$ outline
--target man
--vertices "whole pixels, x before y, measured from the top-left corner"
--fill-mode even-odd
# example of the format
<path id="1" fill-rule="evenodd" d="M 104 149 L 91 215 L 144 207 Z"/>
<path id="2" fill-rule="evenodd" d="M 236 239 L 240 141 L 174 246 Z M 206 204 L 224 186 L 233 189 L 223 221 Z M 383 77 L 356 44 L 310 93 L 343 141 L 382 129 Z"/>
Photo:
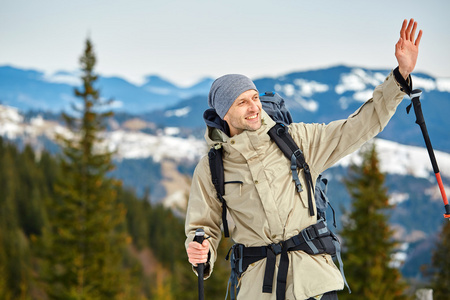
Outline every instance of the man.
<path id="1" fill-rule="evenodd" d="M 207 120 L 207 131 L 205 137 L 209 145 L 221 145 L 223 149 L 223 161 L 225 180 L 225 198 L 232 218 L 235 224 L 232 233 L 233 240 L 247 247 L 256 247 L 279 244 L 299 234 L 301 230 L 317 222 L 316 216 L 309 213 L 307 189 L 298 194 L 290 173 L 290 163 L 266 132 L 276 124 L 262 109 L 257 90 L 252 81 L 243 75 L 230 74 L 219 78 L 212 84 L 208 102 L 221 119 Z M 387 124 L 405 95 L 392 73 L 397 72 L 407 81 L 416 64 L 422 31 L 415 37 L 417 23 L 412 19 L 408 22 L 404 20 L 395 50 L 398 66 L 374 92 L 372 98 L 345 120 L 334 121 L 329 124 L 314 124 L 294 123 L 289 126 L 289 132 L 306 157 L 314 183 L 320 173 L 333 165 L 341 158 L 353 152 L 381 131 Z M 239 278 L 240 290 L 237 299 L 333 299 L 337 299 L 336 291 L 344 288 L 344 282 L 341 274 L 328 254 L 310 255 L 303 251 L 288 251 L 289 263 L 285 287 L 281 297 L 274 292 L 263 292 L 262 286 L 265 274 L 266 258 L 252 263 Z M 205 278 L 209 277 L 213 269 L 218 244 L 221 238 L 222 208 L 211 180 L 208 158 L 204 156 L 199 163 L 194 173 L 186 220 L 186 245 L 189 262 L 195 266 L 200 263 L 206 263 Z M 203 228 L 209 239 L 200 244 L 192 242 L 197 228 Z M 280 255 L 276 255 L 276 272 L 280 264 Z M 275 289 L 278 283 L 276 274 L 272 284 Z M 304 176 L 300 176 L 302 185 L 306 187 Z"/>

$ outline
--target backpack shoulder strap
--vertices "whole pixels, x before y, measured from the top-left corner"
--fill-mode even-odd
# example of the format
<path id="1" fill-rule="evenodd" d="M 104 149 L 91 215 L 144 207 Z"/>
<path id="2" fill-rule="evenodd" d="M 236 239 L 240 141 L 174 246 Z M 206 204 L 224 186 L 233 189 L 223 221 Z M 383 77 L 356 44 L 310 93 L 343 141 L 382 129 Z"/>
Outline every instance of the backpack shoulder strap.
<path id="1" fill-rule="evenodd" d="M 270 129 L 268 133 L 272 140 L 277 144 L 280 149 L 291 162 L 291 167 L 293 179 L 296 184 L 298 192 L 302 191 L 301 185 L 298 176 L 297 168 L 302 168 L 304 171 L 306 180 L 308 196 L 308 203 L 310 216 L 315 216 L 312 200 L 312 189 L 313 187 L 312 178 L 309 167 L 306 162 L 304 156 L 302 152 L 289 133 L 287 127 L 283 124 L 278 123 Z"/>
<path id="2" fill-rule="evenodd" d="M 324 178 L 320 173 L 316 181 L 315 190 L 315 194 L 314 192 L 315 197 L 316 207 L 318 216 L 316 217 L 319 219 L 323 219 L 327 221 L 326 215 L 326 211 L 328 207 L 330 207 L 332 211 L 333 215 L 333 225 L 336 229 L 336 220 L 335 213 L 334 209 L 328 199 L 327 193 L 327 189 L 328 179 Z"/>
<path id="3" fill-rule="evenodd" d="M 229 233 L 228 224 L 226 217 L 227 213 L 227 205 L 225 199 L 223 198 L 225 191 L 224 184 L 225 186 L 224 179 L 224 172 L 222 154 L 222 147 L 212 147 L 208 154 L 212 182 L 216 190 L 218 198 L 222 204 L 222 219 L 225 237 L 229 237 Z"/>

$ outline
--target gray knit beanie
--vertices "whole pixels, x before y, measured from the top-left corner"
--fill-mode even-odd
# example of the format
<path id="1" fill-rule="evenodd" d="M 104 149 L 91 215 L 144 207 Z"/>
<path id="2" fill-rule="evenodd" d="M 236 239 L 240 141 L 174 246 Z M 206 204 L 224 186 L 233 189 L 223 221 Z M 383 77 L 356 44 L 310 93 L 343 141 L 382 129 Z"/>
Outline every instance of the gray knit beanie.
<path id="1" fill-rule="evenodd" d="M 235 74 L 229 74 L 218 78 L 213 83 L 210 90 L 208 100 L 208 105 L 216 110 L 217 114 L 218 114 L 222 120 L 238 96 L 244 92 L 250 90 L 257 90 L 252 80 L 247 77 L 243 75 Z"/>

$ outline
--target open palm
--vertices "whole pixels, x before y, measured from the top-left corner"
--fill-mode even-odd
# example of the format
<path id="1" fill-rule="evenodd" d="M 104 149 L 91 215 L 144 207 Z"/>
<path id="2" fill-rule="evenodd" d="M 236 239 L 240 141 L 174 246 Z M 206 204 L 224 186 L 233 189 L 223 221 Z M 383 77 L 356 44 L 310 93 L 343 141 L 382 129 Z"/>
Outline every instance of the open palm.
<path id="1" fill-rule="evenodd" d="M 399 70 L 405 80 L 414 69 L 417 61 L 419 44 L 422 36 L 422 30 L 420 30 L 415 40 L 415 35 L 417 27 L 417 23 L 412 18 L 408 24 L 407 20 L 404 20 L 400 32 L 400 37 L 399 41 L 395 44 L 395 55 L 397 59 L 399 66 Z"/>

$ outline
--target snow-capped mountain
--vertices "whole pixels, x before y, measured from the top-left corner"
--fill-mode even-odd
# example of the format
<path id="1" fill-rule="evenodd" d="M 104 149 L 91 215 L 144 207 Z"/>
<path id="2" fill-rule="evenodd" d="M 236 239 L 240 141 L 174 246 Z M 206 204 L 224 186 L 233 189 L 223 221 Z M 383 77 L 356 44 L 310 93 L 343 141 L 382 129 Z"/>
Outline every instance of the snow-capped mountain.
<path id="1" fill-rule="evenodd" d="M 141 193 L 149 187 L 152 202 L 163 201 L 169 206 L 182 210 L 186 203 L 186 192 L 189 188 L 188 182 L 196 163 L 208 150 L 202 137 L 204 131 L 203 112 L 207 107 L 207 96 L 212 80 L 207 79 L 191 87 L 181 88 L 156 76 L 149 76 L 144 84 L 138 86 L 118 77 L 100 78 L 99 83 L 104 98 L 114 98 L 116 115 L 108 125 L 109 130 L 105 134 L 105 144 L 110 149 L 116 151 L 114 176 L 123 180 L 125 185 L 133 187 Z M 405 99 L 385 130 L 374 140 L 379 154 L 381 170 L 387 174 L 386 179 L 390 200 L 396 207 L 390 217 L 398 239 L 405 243 L 406 260 L 422 261 L 424 247 L 440 228 L 442 221 L 443 205 L 419 127 L 415 123 L 414 113 L 406 114 L 405 109 L 410 101 Z M 58 113 L 74 101 L 73 88 L 79 84 L 78 74 L 63 72 L 47 75 L 39 71 L 17 69 L 10 67 L 0 67 L 0 135 L 19 144 L 30 143 L 37 149 L 59 150 L 54 141 L 57 134 L 70 134 L 57 118 Z M 372 70 L 356 67 L 337 66 L 331 68 L 286 74 L 276 78 L 259 78 L 254 81 L 260 91 L 276 91 L 283 96 L 295 122 L 312 122 L 327 123 L 333 120 L 345 118 L 371 97 L 372 89 L 384 80 L 390 70 Z M 450 79 L 434 78 L 425 74 L 415 73 L 413 77 L 414 87 L 423 89 L 422 106 L 433 146 L 437 149 L 436 156 L 446 190 L 450 191 L 450 117 Z M 325 174 L 330 180 L 331 200 L 339 203 L 333 207 L 341 217 L 341 207 L 349 207 L 349 197 L 341 180 L 347 176 L 347 168 L 350 163 L 358 163 L 361 159 L 358 152 L 343 159 Z M 408 271 L 411 276 L 416 274 L 419 266 Z"/>
<path id="2" fill-rule="evenodd" d="M 256 79 L 255 83 L 259 91 L 275 91 L 283 96 L 295 122 L 305 122 L 328 123 L 334 120 L 345 118 L 356 110 L 365 101 L 371 98 L 373 89 L 384 80 L 390 71 L 386 70 L 373 70 L 339 66 L 326 69 L 294 73 L 289 74 L 275 78 L 266 78 Z M 450 119 L 446 116 L 450 110 L 450 79 L 433 78 L 425 74 L 418 73 L 413 75 L 414 88 L 419 88 L 423 90 L 421 99 L 423 112 L 432 142 L 435 148 L 445 151 L 450 151 Z M 185 128 L 203 128 L 204 124 L 202 116 L 204 110 L 208 108 L 206 94 L 182 100 L 173 105 L 141 115 L 145 120 L 154 122 L 162 126 L 181 126 Z M 406 114 L 406 108 L 410 101 L 406 96 L 391 121 L 379 137 L 389 140 L 394 140 L 403 144 L 418 146 L 424 145 L 419 127 L 415 123 L 415 117 L 412 110 L 410 114 Z"/>
<path id="3" fill-rule="evenodd" d="M 376 70 L 358 67 L 336 66 L 330 68 L 291 73 L 277 77 L 254 78 L 255 83 L 260 92 L 271 91 L 276 91 L 284 97 L 295 119 L 300 119 L 306 122 L 327 122 L 340 117 L 343 111 L 346 116 L 359 106 L 363 102 L 370 98 L 374 87 L 382 82 L 391 70 Z M 0 66 L 0 99 L 1 103 L 24 110 L 46 110 L 57 112 L 69 108 L 70 102 L 74 101 L 73 88 L 81 85 L 80 72 L 57 72 L 53 74 L 46 74 L 40 71 L 20 69 L 8 66 Z M 152 111 L 156 109 L 166 109 L 194 96 L 207 96 L 212 78 L 207 78 L 190 87 L 181 87 L 155 75 L 147 76 L 143 84 L 137 85 L 119 77 L 104 77 L 100 75 L 98 85 L 104 98 L 116 100 L 113 109 L 118 112 L 133 113 L 140 113 Z M 421 73 L 413 73 L 414 88 L 421 88 L 424 92 L 423 99 L 431 102 L 430 108 L 440 107 L 443 98 L 447 99 L 450 92 L 450 78 L 437 78 Z"/>
<path id="4" fill-rule="evenodd" d="M 8 66 L 0 66 L 0 103 L 18 108 L 23 111 L 36 110 L 59 112 L 70 109 L 70 105 L 74 100 L 74 87 L 79 87 L 81 83 L 79 72 L 57 72 L 53 74 L 46 74 L 40 71 L 20 69 Z M 207 78 L 192 86 L 186 88 L 177 86 L 164 79 L 157 76 L 148 76 L 142 85 L 137 85 L 119 77 L 107 77 L 100 76 L 97 85 L 105 99 L 114 99 L 113 110 L 121 112 L 140 113 L 172 105 L 181 99 L 201 94 L 213 81 Z"/>

